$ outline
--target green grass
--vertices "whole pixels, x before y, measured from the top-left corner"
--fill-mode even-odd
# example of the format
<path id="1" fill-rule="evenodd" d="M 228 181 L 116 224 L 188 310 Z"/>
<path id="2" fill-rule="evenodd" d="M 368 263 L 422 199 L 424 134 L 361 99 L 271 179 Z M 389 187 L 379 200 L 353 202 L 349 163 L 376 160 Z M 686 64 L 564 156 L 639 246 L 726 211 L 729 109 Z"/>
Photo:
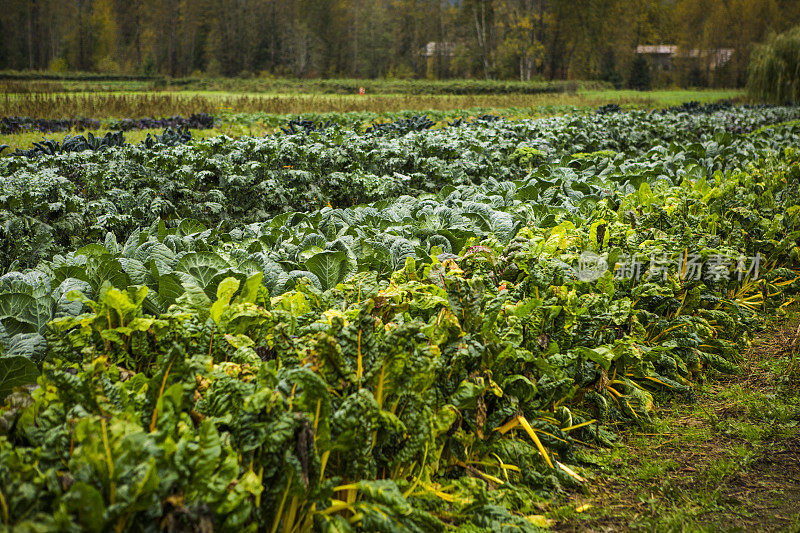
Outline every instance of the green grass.
<path id="1" fill-rule="evenodd" d="M 702 90 L 674 89 L 676 90 L 638 91 L 630 90 L 578 91 L 578 95 L 587 99 L 600 99 L 610 103 L 618 103 L 622 105 L 639 105 L 650 108 L 676 106 L 689 101 L 698 101 L 702 103 L 709 103 L 724 100 L 741 100 L 745 98 L 745 91 L 733 89 L 715 90 Z"/>

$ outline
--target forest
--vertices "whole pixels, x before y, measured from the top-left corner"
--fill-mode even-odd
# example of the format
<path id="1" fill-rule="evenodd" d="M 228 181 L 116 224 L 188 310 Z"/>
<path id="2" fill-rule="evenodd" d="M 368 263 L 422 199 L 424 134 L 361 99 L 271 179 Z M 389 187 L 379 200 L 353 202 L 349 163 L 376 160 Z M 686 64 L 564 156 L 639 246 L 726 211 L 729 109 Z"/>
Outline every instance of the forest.
<path id="1" fill-rule="evenodd" d="M 133 75 L 270 77 L 447 78 L 504 79 L 602 79 L 619 87 L 629 83 L 636 69 L 637 46 L 671 45 L 675 47 L 675 61 L 656 72 L 653 81 L 656 86 L 739 87 L 746 83 L 748 62 L 755 44 L 800 22 L 800 3 L 795 0 L 216 0 L 75 0 L 69 3 L 52 0 L 6 0 L 0 15 L 0 70 L 84 71 Z M 715 63 L 716 51 L 727 51 L 725 64 Z"/>

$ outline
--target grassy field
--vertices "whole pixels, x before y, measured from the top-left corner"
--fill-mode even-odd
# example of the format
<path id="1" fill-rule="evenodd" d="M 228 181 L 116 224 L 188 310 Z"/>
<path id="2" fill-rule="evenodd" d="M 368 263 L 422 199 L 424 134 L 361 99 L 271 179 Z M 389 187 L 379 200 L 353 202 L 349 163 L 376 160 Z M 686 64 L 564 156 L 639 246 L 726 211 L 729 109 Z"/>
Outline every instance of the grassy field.
<path id="1" fill-rule="evenodd" d="M 56 118 L 78 116 L 97 118 L 117 118 L 199 113 L 217 113 L 224 110 L 240 112 L 259 112 L 279 114 L 298 114 L 314 112 L 347 112 L 366 111 L 379 113 L 406 110 L 446 110 L 476 108 L 534 107 L 559 105 L 563 106 L 592 107 L 612 103 L 629 106 L 664 107 L 690 100 L 705 102 L 743 98 L 743 92 L 733 90 L 711 91 L 691 91 L 685 90 L 648 92 L 603 90 L 568 93 L 528 95 L 524 94 L 474 95 L 327 95 L 301 94 L 269 94 L 191 91 L 174 93 L 164 92 L 23 93 L 6 93 L 0 97 L 0 116 L 26 116 L 40 118 Z"/>
<path id="2" fill-rule="evenodd" d="M 150 92 L 35 93 L 6 93 L 0 96 L 0 116 L 24 116 L 42 118 L 84 117 L 98 119 L 153 117 L 207 113 L 222 117 L 219 125 L 212 130 L 192 131 L 195 137 L 204 138 L 223 134 L 235 137 L 246 135 L 262 135 L 274 131 L 285 115 L 300 115 L 312 113 L 386 113 L 404 110 L 421 112 L 464 110 L 469 114 L 496 113 L 521 117 L 533 117 L 589 110 L 612 103 L 631 108 L 663 108 L 689 101 L 712 102 L 729 99 L 742 100 L 745 94 L 735 90 L 698 91 L 678 90 L 644 92 L 621 90 L 581 90 L 574 93 L 543 94 L 453 95 L 375 95 L 265 94 L 212 91 Z M 37 131 L 10 135 L 0 135 L 0 144 L 9 145 L 12 149 L 29 147 L 32 142 L 41 140 L 42 134 Z M 136 143 L 155 131 L 126 132 L 126 138 Z M 242 121 L 242 114 L 260 113 L 264 118 Z M 95 135 L 104 135 L 109 129 L 92 130 Z M 46 136 L 61 138 L 65 133 Z M 237 120 L 227 120 L 233 115 Z"/>

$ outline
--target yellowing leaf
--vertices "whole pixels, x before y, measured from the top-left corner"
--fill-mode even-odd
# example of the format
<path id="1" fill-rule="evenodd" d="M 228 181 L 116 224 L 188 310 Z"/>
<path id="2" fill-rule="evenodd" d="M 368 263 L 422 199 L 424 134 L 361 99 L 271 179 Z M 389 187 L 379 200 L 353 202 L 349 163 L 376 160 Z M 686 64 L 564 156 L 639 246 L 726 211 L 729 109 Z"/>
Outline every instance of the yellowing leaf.
<path id="1" fill-rule="evenodd" d="M 210 314 L 215 323 L 219 324 L 225 308 L 230 305 L 231 299 L 239 287 L 240 283 L 238 279 L 230 277 L 221 281 L 217 289 L 217 301 L 212 304 Z"/>
<path id="2" fill-rule="evenodd" d="M 555 521 L 547 518 L 543 515 L 529 515 L 524 518 L 530 522 L 534 525 L 538 527 L 545 528 L 549 528 L 556 523 Z"/>

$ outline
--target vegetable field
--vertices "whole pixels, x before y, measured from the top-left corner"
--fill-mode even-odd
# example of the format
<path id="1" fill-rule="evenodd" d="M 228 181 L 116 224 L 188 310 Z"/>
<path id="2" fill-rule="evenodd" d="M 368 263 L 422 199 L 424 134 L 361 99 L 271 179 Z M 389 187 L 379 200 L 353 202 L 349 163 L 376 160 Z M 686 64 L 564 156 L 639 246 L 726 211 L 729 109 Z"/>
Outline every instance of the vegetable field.
<path id="1" fill-rule="evenodd" d="M 800 107 L 687 104 L 660 111 L 623 111 L 612 104 L 594 112 L 533 120 L 483 115 L 438 119 L 408 116 L 364 125 L 343 117 L 285 122 L 277 134 L 256 138 L 192 140 L 186 128 L 128 144 L 121 135 L 49 141 L 0 159 L 0 463 L 0 524 L 16 531 L 410 531 L 537 531 L 548 524 L 541 502 L 585 483 L 593 468 L 583 451 L 612 446 L 621 427 L 650 426 L 654 406 L 668 397 L 694 403 L 696 382 L 716 373 L 734 373 L 762 317 L 782 313 L 797 300 L 800 281 Z"/>

